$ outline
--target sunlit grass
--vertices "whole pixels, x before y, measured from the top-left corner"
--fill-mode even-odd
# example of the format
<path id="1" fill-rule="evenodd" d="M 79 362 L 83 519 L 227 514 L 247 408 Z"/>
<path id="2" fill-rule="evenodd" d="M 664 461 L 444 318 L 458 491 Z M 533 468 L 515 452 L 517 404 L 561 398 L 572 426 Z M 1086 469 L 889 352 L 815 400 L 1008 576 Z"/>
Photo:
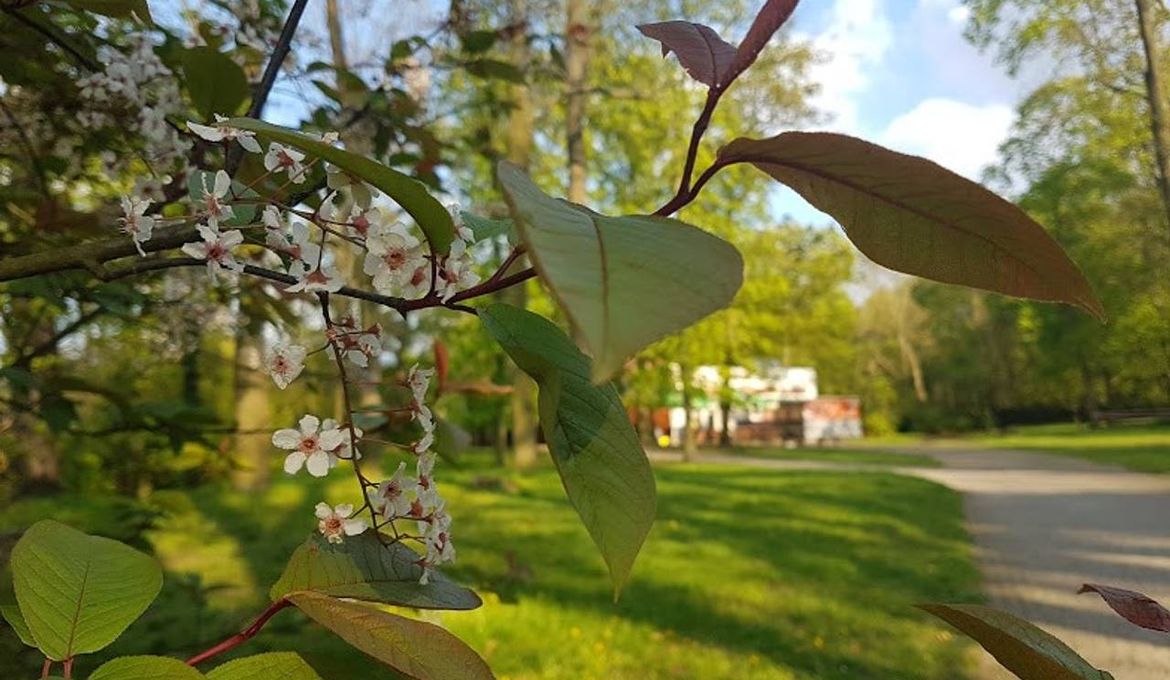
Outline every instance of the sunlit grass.
<path id="1" fill-rule="evenodd" d="M 876 448 L 852 448 L 848 446 L 836 447 L 799 447 L 791 448 L 758 446 L 733 448 L 730 452 L 738 455 L 783 460 L 809 461 L 870 466 L 937 467 L 940 463 L 930 456 L 918 454 L 889 452 Z M 712 453 L 725 453 L 722 451 L 713 449 Z"/>
<path id="2" fill-rule="evenodd" d="M 660 516 L 619 603 L 614 604 L 604 565 L 566 501 L 555 473 L 503 474 L 477 467 L 456 472 L 444 468 L 444 490 L 455 513 L 459 560 L 450 574 L 483 593 L 486 605 L 476 612 L 430 615 L 482 652 L 501 679 L 816 678 L 952 679 L 965 676 L 968 646 L 912 607 L 917 601 L 977 601 L 976 576 L 956 494 L 928 482 L 890 475 L 770 472 L 729 467 L 676 465 L 659 468 Z M 264 604 L 267 587 L 278 576 L 289 553 L 313 528 L 312 506 L 320 497 L 333 502 L 352 501 L 352 481 L 338 474 L 327 481 L 282 478 L 265 494 L 246 494 L 218 488 L 156 493 L 158 505 L 168 511 L 145 536 L 168 567 L 168 583 L 157 605 L 116 644 L 118 653 L 192 653 L 240 628 Z M 394 677 L 293 612 L 283 613 L 245 650 L 298 649 L 329 680 Z M 0 527 L 12 528 L 31 520 L 34 512 L 20 505 L 0 516 Z M 83 507 L 101 507 L 89 500 L 74 503 L 73 522 L 85 526 Z M 7 646 L 0 646 L 0 676 L 10 677 Z M 35 660 L 29 654 L 17 674 L 33 675 Z M 38 501 L 37 513 L 52 507 Z"/>
<path id="3" fill-rule="evenodd" d="M 1042 451 L 1074 456 L 1100 462 L 1122 466 L 1135 470 L 1149 472 L 1170 472 L 1170 426 L 1139 426 L 1118 424 L 1095 429 L 1083 424 L 1070 423 L 1017 428 L 1005 435 L 984 435 L 971 437 L 970 441 L 983 446 Z"/>

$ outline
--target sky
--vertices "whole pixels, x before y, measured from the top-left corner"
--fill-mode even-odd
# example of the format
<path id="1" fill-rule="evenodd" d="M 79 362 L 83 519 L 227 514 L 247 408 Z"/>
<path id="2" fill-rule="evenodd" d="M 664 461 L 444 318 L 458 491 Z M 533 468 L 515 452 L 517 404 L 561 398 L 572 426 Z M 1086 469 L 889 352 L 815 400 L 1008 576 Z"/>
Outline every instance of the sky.
<path id="1" fill-rule="evenodd" d="M 791 30 L 796 37 L 810 41 L 828 58 L 814 67 L 811 76 L 822 88 L 812 104 L 831 118 L 819 128 L 858 136 L 894 149 L 926 157 L 971 179 L 978 179 L 982 169 L 996 160 L 998 146 L 1011 130 L 1015 106 L 1033 87 L 1027 75 L 1015 81 L 987 54 L 968 43 L 962 35 L 968 14 L 959 0 L 824 0 L 801 3 L 792 19 Z M 803 223 L 830 224 L 832 219 L 810 207 L 791 190 L 779 189 L 773 199 L 773 210 Z"/>
<path id="2" fill-rule="evenodd" d="M 984 168 L 996 161 L 998 147 L 1010 131 L 1016 104 L 1039 83 L 1043 64 L 1014 80 L 1003 67 L 962 37 L 968 14 L 960 0 L 804 0 L 789 23 L 793 38 L 810 41 L 824 58 L 812 68 L 811 78 L 822 88 L 812 104 L 828 118 L 819 128 L 858 136 L 900 151 L 924 156 L 976 181 Z M 376 0 L 342 0 L 348 27 L 362 26 L 348 41 L 352 47 L 384 50 L 384 40 L 366 41 L 369 33 L 383 36 L 421 31 L 443 13 L 441 0 L 401 0 L 408 10 L 387 15 Z M 820 226 L 832 225 L 832 219 L 808 205 L 792 191 L 778 186 L 769 206 L 776 217 L 787 216 L 799 222 Z M 303 112 L 305 97 L 317 95 L 280 84 L 266 115 L 281 122 L 294 122 Z M 325 52 L 323 2 L 313 2 L 305 17 L 306 39 L 300 56 L 308 60 Z M 364 55 L 350 55 L 360 64 Z"/>

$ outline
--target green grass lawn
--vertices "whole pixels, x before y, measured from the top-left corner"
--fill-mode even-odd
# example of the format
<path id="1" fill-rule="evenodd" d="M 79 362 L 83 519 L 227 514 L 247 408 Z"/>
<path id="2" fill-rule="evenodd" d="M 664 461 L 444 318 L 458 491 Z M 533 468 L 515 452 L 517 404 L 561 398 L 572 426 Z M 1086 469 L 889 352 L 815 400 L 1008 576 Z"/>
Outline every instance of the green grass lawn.
<path id="1" fill-rule="evenodd" d="M 501 679 L 845 679 L 952 680 L 967 676 L 970 645 L 911 606 L 926 601 L 978 601 L 977 577 L 956 494 L 925 481 L 891 475 L 761 471 L 735 467 L 670 465 L 658 468 L 660 515 L 619 603 L 613 603 L 605 568 L 550 470 L 505 476 L 486 469 L 443 470 L 441 479 L 453 510 L 459 559 L 449 574 L 479 590 L 486 603 L 480 611 L 431 615 L 482 653 Z M 157 604 L 114 645 L 117 653 L 193 653 L 241 628 L 262 605 L 267 587 L 279 575 L 286 557 L 313 527 L 312 506 L 317 500 L 352 501 L 351 479 L 338 474 L 325 481 L 281 478 L 266 494 L 244 494 L 213 487 L 156 493 L 152 502 L 163 511 L 140 539 L 154 550 L 167 568 L 167 584 Z M 329 680 L 394 678 L 293 611 L 283 612 L 243 652 L 295 648 Z M 142 526 L 143 516 L 121 503 L 73 497 L 21 501 L 0 513 L 0 531 L 11 531 L 45 515 L 129 539 Z M 34 678 L 39 665 L 31 653 L 14 658 L 12 634 L 0 631 L 0 677 Z M 78 663 L 83 678 L 94 666 L 93 659 Z"/>
<path id="2" fill-rule="evenodd" d="M 1021 427 L 1005 435 L 976 435 L 966 440 L 983 446 L 1042 451 L 1074 456 L 1104 463 L 1119 465 L 1138 471 L 1163 473 L 1170 472 L 1170 426 L 1154 426 L 1115 425 L 1093 430 L 1086 425 L 1069 424 Z"/>
<path id="3" fill-rule="evenodd" d="M 890 452 L 874 448 L 827 447 L 799 447 L 795 448 L 769 447 L 739 447 L 729 451 L 735 455 L 784 460 L 815 461 L 844 464 L 911 467 L 938 467 L 940 463 L 928 455 Z M 713 450 L 710 453 L 725 453 L 725 451 Z"/>

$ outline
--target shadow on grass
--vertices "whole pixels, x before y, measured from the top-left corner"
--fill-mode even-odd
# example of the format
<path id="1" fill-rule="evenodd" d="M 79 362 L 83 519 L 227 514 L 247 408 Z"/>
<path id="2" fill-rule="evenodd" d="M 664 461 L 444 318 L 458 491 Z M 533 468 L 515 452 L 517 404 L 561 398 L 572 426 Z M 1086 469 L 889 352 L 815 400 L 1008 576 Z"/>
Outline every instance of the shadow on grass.
<path id="1" fill-rule="evenodd" d="M 483 591 L 487 605 L 479 612 L 442 614 L 442 622 L 483 653 L 498 674 L 514 678 L 896 678 L 929 680 L 964 677 L 966 645 L 911 608 L 916 601 L 977 601 L 976 581 L 956 495 L 927 482 L 881 474 L 792 473 L 709 466 L 659 469 L 659 517 L 621 600 L 614 605 L 603 564 L 565 498 L 552 470 L 509 476 L 510 493 L 484 484 L 481 469 L 464 470 L 441 477 L 456 517 L 455 540 L 461 555 L 450 575 Z M 352 480 L 338 475 L 331 480 L 282 479 L 264 494 L 245 494 L 209 487 L 163 499 L 172 512 L 148 536 L 164 558 L 220 589 L 205 593 L 201 606 L 173 572 L 157 605 L 110 650 L 111 654 L 196 652 L 241 628 L 266 601 L 267 588 L 278 577 L 288 556 L 313 528 L 312 507 L 317 500 L 352 501 Z M 328 680 L 397 678 L 293 612 L 280 614 L 244 651 L 249 654 L 276 649 L 296 649 Z"/>

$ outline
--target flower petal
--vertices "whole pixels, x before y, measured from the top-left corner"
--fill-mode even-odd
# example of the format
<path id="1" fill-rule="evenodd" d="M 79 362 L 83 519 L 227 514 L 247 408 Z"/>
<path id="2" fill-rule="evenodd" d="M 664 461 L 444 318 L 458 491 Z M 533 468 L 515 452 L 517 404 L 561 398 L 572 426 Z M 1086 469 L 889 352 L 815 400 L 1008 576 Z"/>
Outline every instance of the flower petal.
<path id="1" fill-rule="evenodd" d="M 224 169 L 216 172 L 214 187 L 214 192 L 217 197 L 224 197 L 227 193 L 231 183 L 231 179 Z"/>
<path id="2" fill-rule="evenodd" d="M 283 449 L 290 450 L 297 448 L 299 445 L 301 435 L 299 431 L 289 428 L 276 430 L 272 437 L 272 443 L 276 446 Z"/>
<path id="3" fill-rule="evenodd" d="M 327 503 L 319 502 L 315 507 L 315 516 L 319 519 L 325 520 L 333 514 L 333 510 Z"/>
<path id="4" fill-rule="evenodd" d="M 343 522 L 343 527 L 344 531 L 347 536 L 354 536 L 362 533 L 368 529 L 368 525 L 366 521 L 362 519 L 348 519 Z"/>
<path id="5" fill-rule="evenodd" d="M 340 504 L 334 507 L 335 514 L 342 518 L 348 518 L 353 514 L 354 506 L 351 504 Z"/>
<path id="6" fill-rule="evenodd" d="M 315 415 L 307 414 L 300 419 L 299 423 L 300 431 L 305 434 L 313 434 L 317 432 L 320 425 L 320 421 Z"/>
<path id="7" fill-rule="evenodd" d="M 299 452 L 291 452 L 286 458 L 284 462 L 284 471 L 288 474 L 296 474 L 305 463 L 305 455 Z"/>
<path id="8" fill-rule="evenodd" d="M 317 451 L 308 456 L 306 467 L 309 474 L 315 477 L 323 477 L 327 475 L 329 470 L 329 455 L 323 451 Z"/>

